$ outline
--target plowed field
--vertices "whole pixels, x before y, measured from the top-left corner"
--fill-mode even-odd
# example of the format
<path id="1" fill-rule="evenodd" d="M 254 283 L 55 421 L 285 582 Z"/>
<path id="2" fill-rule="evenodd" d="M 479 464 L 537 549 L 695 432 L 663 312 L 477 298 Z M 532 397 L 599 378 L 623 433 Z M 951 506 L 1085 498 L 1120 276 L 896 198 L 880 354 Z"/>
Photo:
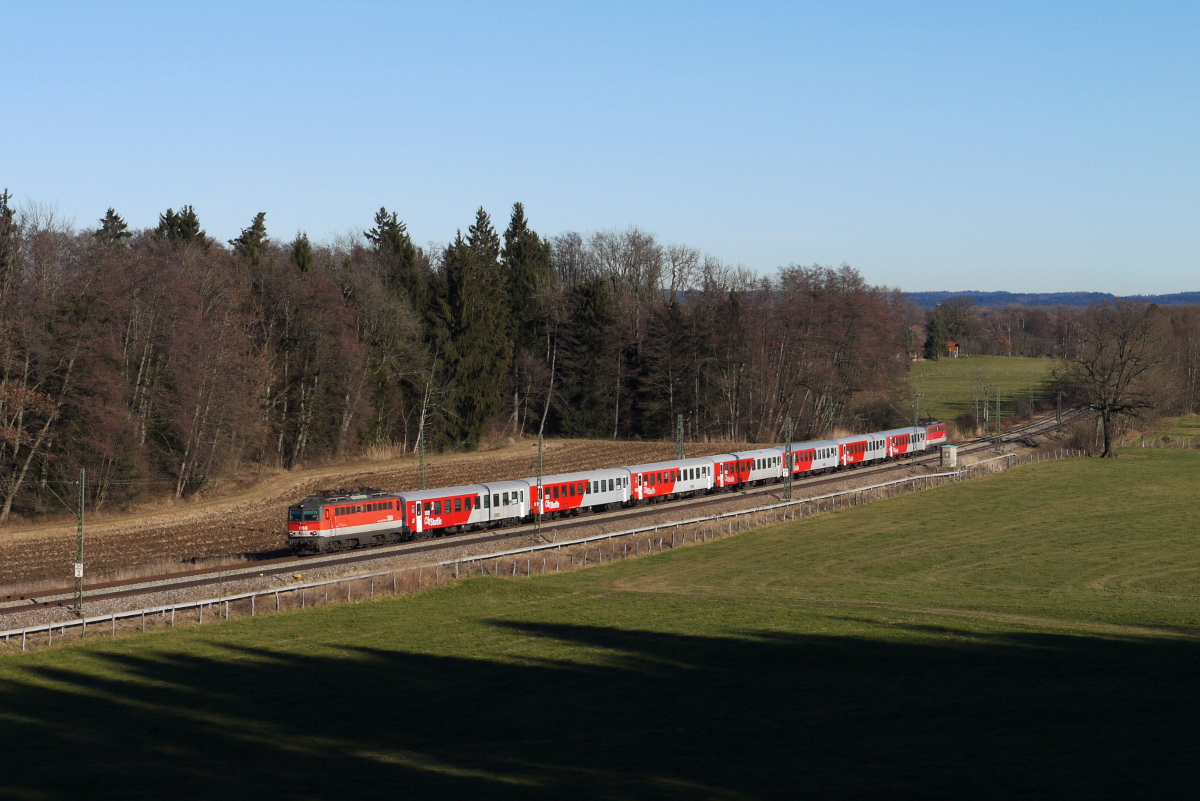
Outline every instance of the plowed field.
<path id="1" fill-rule="evenodd" d="M 418 459 L 409 457 L 397 460 L 288 472 L 270 477 L 252 488 L 226 497 L 186 501 L 92 521 L 87 526 L 87 562 L 90 581 L 131 574 L 148 565 L 168 565 L 193 560 L 279 551 L 285 547 L 286 507 L 321 489 L 367 486 L 391 492 L 419 488 Z M 75 523 L 70 519 L 56 523 L 9 529 L 0 533 L 0 588 L 48 582 L 68 586 L 75 553 Z M 526 442 L 493 451 L 430 457 L 426 464 L 426 482 L 428 487 L 449 486 L 492 480 L 524 478 L 536 474 L 537 446 Z M 568 440 L 546 443 L 544 461 L 546 474 L 640 463 L 675 457 L 673 442 L 625 442 Z M 759 446 L 731 443 L 688 443 L 688 456 L 708 455 Z"/>

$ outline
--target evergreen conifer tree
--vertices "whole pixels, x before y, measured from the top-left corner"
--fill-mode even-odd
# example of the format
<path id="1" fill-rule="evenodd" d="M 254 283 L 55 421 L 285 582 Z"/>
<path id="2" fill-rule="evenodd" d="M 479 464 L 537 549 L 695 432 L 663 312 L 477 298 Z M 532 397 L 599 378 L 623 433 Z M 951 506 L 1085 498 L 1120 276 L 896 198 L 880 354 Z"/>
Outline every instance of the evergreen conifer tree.
<path id="1" fill-rule="evenodd" d="M 258 267 L 261 263 L 260 251 L 267 238 L 265 222 L 265 212 L 259 212 L 254 217 L 249 227 L 243 229 L 239 237 L 228 241 L 233 246 L 235 251 L 246 264 L 253 267 Z"/>
<path id="2" fill-rule="evenodd" d="M 170 207 L 164 214 L 160 214 L 158 225 L 154 233 L 155 238 L 172 244 L 201 243 L 207 247 L 208 243 L 206 232 L 201 229 L 197 214 L 192 206 L 185 204 L 177 214 Z"/>
<path id="3" fill-rule="evenodd" d="M 300 231 L 291 244 L 291 259 L 296 266 L 302 273 L 306 273 L 311 269 L 314 259 L 313 253 L 309 239 L 304 231 Z"/>
<path id="4" fill-rule="evenodd" d="M 541 322 L 539 296 L 545 289 L 551 279 L 552 273 L 549 244 L 528 227 L 523 206 L 520 202 L 514 204 L 509 226 L 504 235 L 503 264 L 506 276 L 514 345 L 517 350 L 530 350 L 537 344 Z"/>
<path id="5" fill-rule="evenodd" d="M 508 338 L 509 319 L 507 294 L 499 261 L 500 241 L 485 211 L 481 207 L 465 241 L 460 233 L 444 253 L 443 268 L 446 286 L 445 308 L 450 317 L 449 331 L 451 344 L 448 355 L 454 387 L 453 408 L 454 416 L 449 425 L 452 441 L 469 446 L 476 446 L 487 425 L 499 411 L 512 353 L 511 343 Z"/>
<path id="6" fill-rule="evenodd" d="M 104 244 L 112 246 L 121 244 L 123 240 L 132 236 L 125 221 L 110 206 L 105 215 L 100 221 L 100 226 L 94 233 L 95 238 Z"/>
<path id="7" fill-rule="evenodd" d="M 11 196 L 6 188 L 0 195 L 0 303 L 7 299 L 12 276 L 15 272 L 19 228 L 16 222 L 14 209 L 11 204 Z"/>
<path id="8" fill-rule="evenodd" d="M 950 334 L 947 324 L 941 315 L 935 315 L 930 323 L 925 346 L 926 356 L 935 360 L 939 360 L 941 355 L 946 351 L 947 344 L 950 339 Z"/>
<path id="9" fill-rule="evenodd" d="M 419 314 L 424 312 L 427 299 L 417 267 L 417 254 L 404 222 L 399 220 L 395 212 L 388 212 L 384 206 L 374 216 L 375 227 L 365 233 L 366 237 L 373 245 L 384 266 L 384 278 L 389 289 L 398 297 L 407 297 L 413 307 Z"/>

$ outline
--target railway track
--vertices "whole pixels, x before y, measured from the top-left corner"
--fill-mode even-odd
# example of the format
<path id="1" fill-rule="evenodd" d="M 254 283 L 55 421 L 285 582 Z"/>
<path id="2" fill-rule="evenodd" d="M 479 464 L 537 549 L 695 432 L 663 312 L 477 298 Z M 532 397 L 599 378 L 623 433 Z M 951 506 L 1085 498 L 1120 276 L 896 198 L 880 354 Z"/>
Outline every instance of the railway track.
<path id="1" fill-rule="evenodd" d="M 354 552 L 322 556 L 264 555 L 245 566 L 205 568 L 93 585 L 85 594 L 85 602 L 95 602 L 151 593 L 187 589 L 260 576 L 271 577 L 292 574 L 298 569 L 337 568 L 395 556 L 405 556 L 455 547 L 466 547 L 533 535 L 538 530 L 535 523 L 506 528 L 362 549 Z M 686 509 L 690 511 L 727 504 L 734 499 L 781 493 L 783 484 L 769 484 L 732 493 L 719 493 L 551 521 L 549 528 L 558 533 L 598 523 L 613 523 L 640 518 L 650 514 Z M 929 454 L 920 457 L 795 480 L 794 487 L 807 489 L 843 482 L 849 479 L 879 475 L 937 462 L 941 455 Z M 10 598 L 0 601 L 0 616 L 53 608 L 65 608 L 74 602 L 73 588 L 43 592 L 40 598 Z M 1046 433 L 1056 427 L 1055 417 L 1050 416 L 1009 430 L 1001 435 L 1001 443 L 1011 443 Z M 959 454 L 968 454 L 997 447 L 994 437 L 969 442 L 959 447 Z M 1064 425 L 1082 412 L 1064 416 Z"/>

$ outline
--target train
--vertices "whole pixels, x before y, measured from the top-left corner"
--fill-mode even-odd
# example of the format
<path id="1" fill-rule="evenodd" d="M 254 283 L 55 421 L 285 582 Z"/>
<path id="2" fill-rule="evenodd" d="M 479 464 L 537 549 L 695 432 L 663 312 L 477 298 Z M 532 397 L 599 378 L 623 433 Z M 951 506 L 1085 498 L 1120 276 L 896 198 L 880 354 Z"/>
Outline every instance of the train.
<path id="1" fill-rule="evenodd" d="M 395 493 L 369 489 L 324 491 L 289 507 L 287 544 L 295 554 L 327 553 L 530 522 L 539 514 L 549 519 L 725 491 L 783 481 L 787 470 L 786 447 L 773 447 L 740 452 L 554 475 Z M 793 476 L 814 475 L 913 456 L 946 442 L 946 424 L 935 421 L 926 424 L 791 445 Z"/>

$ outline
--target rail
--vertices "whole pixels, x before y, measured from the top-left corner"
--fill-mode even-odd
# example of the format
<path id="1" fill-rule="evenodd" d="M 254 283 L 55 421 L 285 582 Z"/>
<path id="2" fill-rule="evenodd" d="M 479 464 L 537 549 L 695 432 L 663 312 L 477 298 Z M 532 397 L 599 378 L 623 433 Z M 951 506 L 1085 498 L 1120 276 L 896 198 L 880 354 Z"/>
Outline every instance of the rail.
<path id="1" fill-rule="evenodd" d="M 197 609 L 199 624 L 203 624 L 205 609 L 219 608 L 218 615 L 229 620 L 231 603 L 249 600 L 251 617 L 257 614 L 260 599 L 274 600 L 275 610 L 279 611 L 281 593 L 297 593 L 304 609 L 304 591 L 346 583 L 347 601 L 351 600 L 351 582 L 370 580 L 372 597 L 375 579 L 390 576 L 395 593 L 397 573 L 454 566 L 456 578 L 461 565 L 481 564 L 496 559 L 498 576 L 500 559 L 647 533 L 659 536 L 664 529 L 679 532 L 685 527 L 708 525 L 715 537 L 718 523 L 729 522 L 729 533 L 735 533 L 734 522 L 738 522 L 737 531 L 749 530 L 742 524 L 751 516 L 774 514 L 770 524 L 791 520 L 893 496 L 887 494 L 908 484 L 911 491 L 939 486 L 993 472 L 995 463 L 1005 463 L 1003 470 L 1015 465 L 1070 458 L 1085 453 L 1074 449 L 1061 449 L 1052 452 L 1024 455 L 1006 454 L 975 462 L 958 470 L 917 476 L 746 509 L 586 536 L 568 540 L 546 542 L 484 554 L 448 559 L 417 566 L 372 572 L 251 591 L 205 599 L 168 604 L 53 622 L 0 631 L 5 643 L 20 635 L 23 651 L 32 635 L 46 634 L 47 644 L 52 645 L 56 632 L 63 638 L 69 629 L 78 629 L 84 638 L 89 627 L 108 625 L 115 637 L 118 620 L 140 619 L 144 632 L 148 616 L 170 614 L 170 625 L 174 627 L 177 613 Z"/>

